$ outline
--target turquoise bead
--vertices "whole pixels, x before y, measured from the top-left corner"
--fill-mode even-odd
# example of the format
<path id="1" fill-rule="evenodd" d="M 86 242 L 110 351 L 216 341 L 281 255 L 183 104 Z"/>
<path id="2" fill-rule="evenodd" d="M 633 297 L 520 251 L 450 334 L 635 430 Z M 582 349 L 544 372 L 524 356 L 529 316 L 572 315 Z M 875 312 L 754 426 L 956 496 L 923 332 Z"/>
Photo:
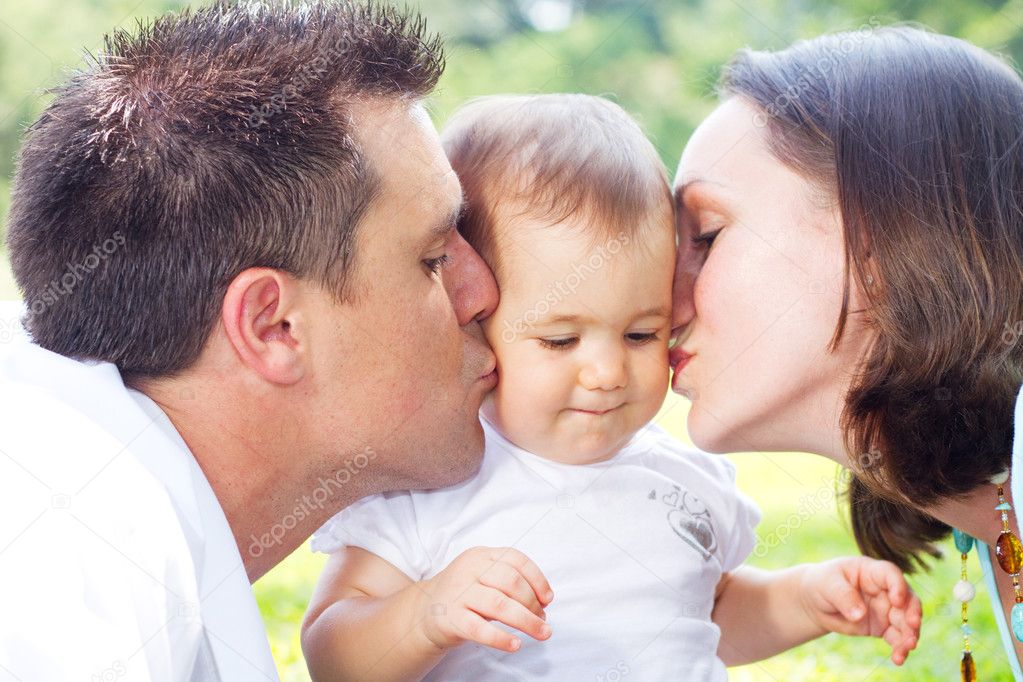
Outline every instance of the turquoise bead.
<path id="1" fill-rule="evenodd" d="M 1014 634 L 1017 640 L 1023 642 L 1023 604 L 1016 603 L 1013 607 L 1011 613 L 1011 626 Z"/>
<path id="2" fill-rule="evenodd" d="M 974 542 L 974 538 L 971 536 L 957 529 L 953 529 L 953 533 L 956 549 L 963 554 L 969 553 L 973 546 Z"/>
<path id="3" fill-rule="evenodd" d="M 966 636 L 969 636 L 973 634 L 973 630 L 972 629 L 969 625 L 965 624 L 964 623 L 961 627 L 962 634 Z"/>
<path id="4" fill-rule="evenodd" d="M 995 510 L 1000 511 L 1008 511 L 1012 510 L 1012 505 L 1006 502 L 998 504 L 995 508 Z"/>

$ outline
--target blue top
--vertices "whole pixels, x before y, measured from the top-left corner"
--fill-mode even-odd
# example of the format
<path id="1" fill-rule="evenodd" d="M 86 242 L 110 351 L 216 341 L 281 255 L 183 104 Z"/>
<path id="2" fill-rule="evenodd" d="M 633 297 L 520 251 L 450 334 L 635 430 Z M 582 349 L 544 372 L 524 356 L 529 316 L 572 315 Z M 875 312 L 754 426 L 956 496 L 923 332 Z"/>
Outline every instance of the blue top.
<path id="1" fill-rule="evenodd" d="M 1016 681 L 1023 682 L 1023 672 L 1014 647 L 1013 638 L 1006 620 L 1005 612 L 1001 604 L 988 549 L 984 543 L 977 541 L 978 553 L 988 591 L 1006 654 Z M 1020 512 L 1023 507 L 1023 388 L 1022 386 L 1016 402 L 1014 421 L 1014 437 L 1010 481 L 1010 485 L 1014 510 L 1018 526 L 1023 529 L 1023 517 Z"/>

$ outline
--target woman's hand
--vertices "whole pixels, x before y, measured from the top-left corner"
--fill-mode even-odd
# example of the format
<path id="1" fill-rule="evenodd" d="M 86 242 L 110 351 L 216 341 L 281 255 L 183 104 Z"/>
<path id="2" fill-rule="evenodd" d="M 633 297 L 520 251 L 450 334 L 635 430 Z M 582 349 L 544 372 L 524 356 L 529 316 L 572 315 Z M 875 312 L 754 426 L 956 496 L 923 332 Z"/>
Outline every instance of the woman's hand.
<path id="1" fill-rule="evenodd" d="M 904 663 L 910 651 L 917 646 L 922 618 L 921 601 L 912 591 L 900 570 L 892 563 L 864 557 L 847 557 L 807 566 L 802 576 L 801 601 L 807 615 L 825 630 L 850 635 L 881 637 L 892 647 L 891 659 L 897 665 Z"/>
<path id="2" fill-rule="evenodd" d="M 441 650 L 471 641 L 509 652 L 517 651 L 521 645 L 519 638 L 493 625 L 490 621 L 497 621 L 525 633 L 538 640 L 547 640 L 551 635 L 551 627 L 544 622 L 546 616 L 544 609 L 553 600 L 553 593 L 547 580 L 537 566 L 521 552 L 511 548 L 476 547 L 465 551 L 434 577 L 420 582 L 419 626 L 425 636 Z"/>

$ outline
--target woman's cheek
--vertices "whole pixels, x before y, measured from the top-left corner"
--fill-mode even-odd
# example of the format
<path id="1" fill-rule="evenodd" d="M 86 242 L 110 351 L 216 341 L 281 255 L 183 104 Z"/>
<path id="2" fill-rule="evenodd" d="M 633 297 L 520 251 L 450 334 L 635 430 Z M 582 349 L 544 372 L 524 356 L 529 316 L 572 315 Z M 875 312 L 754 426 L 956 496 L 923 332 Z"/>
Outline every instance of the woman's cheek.
<path id="1" fill-rule="evenodd" d="M 726 319 L 730 316 L 729 307 L 739 302 L 730 300 L 723 290 L 727 284 L 727 280 L 720 275 L 728 272 L 727 263 L 723 263 L 720 259 L 707 261 L 702 269 L 693 289 L 693 300 L 696 313 L 696 324 L 698 328 L 702 328 L 701 336 L 711 333 L 714 328 L 718 327 L 717 321 L 720 317 Z M 739 278 L 739 273 L 733 273 L 732 277 Z"/>

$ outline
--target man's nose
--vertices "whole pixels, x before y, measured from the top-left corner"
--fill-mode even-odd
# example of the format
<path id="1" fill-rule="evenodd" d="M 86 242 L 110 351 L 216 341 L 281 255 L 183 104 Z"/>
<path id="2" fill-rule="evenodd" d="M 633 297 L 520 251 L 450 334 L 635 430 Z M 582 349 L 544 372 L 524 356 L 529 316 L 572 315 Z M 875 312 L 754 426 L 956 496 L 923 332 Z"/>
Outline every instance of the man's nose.
<path id="1" fill-rule="evenodd" d="M 459 325 L 464 327 L 474 321 L 482 321 L 491 315 L 497 307 L 499 295 L 495 279 L 491 270 L 478 253 L 458 234 L 447 251 L 451 261 L 444 271 L 444 281 L 453 305 Z"/>

